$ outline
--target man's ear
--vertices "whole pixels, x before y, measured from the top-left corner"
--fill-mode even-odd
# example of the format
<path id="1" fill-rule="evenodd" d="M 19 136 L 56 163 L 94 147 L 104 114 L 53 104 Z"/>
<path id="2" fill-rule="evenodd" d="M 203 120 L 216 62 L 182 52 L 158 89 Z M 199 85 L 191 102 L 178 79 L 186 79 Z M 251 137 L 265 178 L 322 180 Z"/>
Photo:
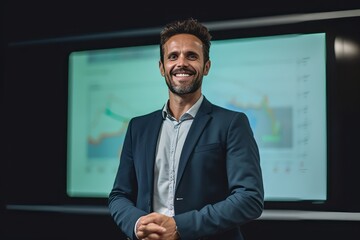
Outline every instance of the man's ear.
<path id="1" fill-rule="evenodd" d="M 211 61 L 209 60 L 205 63 L 204 70 L 204 74 L 205 76 L 208 75 L 208 74 L 210 70 L 211 65 Z"/>
<path id="2" fill-rule="evenodd" d="M 164 76 L 165 75 L 165 71 L 162 63 L 160 59 L 159 61 L 159 69 L 162 76 Z"/>

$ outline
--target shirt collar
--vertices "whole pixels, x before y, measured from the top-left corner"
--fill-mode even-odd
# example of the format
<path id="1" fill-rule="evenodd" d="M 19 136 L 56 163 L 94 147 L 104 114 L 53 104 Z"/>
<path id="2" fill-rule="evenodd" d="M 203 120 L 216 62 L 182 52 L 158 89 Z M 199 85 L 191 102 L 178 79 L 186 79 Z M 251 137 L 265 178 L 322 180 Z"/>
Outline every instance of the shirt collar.
<path id="1" fill-rule="evenodd" d="M 180 121 L 183 117 L 184 116 L 189 115 L 193 118 L 195 117 L 199 109 L 204 97 L 201 95 L 200 97 L 190 109 L 180 117 Z M 168 108 L 168 100 L 164 106 L 162 110 L 162 115 L 164 120 L 167 116 L 168 116 L 172 117 Z"/>

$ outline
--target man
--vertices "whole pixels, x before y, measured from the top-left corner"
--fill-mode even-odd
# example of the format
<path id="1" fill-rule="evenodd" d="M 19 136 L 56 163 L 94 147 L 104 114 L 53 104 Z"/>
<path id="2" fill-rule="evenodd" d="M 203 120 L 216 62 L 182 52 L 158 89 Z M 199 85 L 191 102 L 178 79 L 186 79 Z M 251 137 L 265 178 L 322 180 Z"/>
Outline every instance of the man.
<path id="1" fill-rule="evenodd" d="M 259 217 L 263 209 L 263 185 L 258 148 L 247 118 L 245 114 L 225 109 L 212 104 L 206 99 L 201 90 L 203 77 L 209 73 L 211 62 L 209 56 L 211 36 L 205 26 L 193 19 L 182 20 L 167 24 L 161 33 L 159 69 L 169 89 L 169 99 L 162 109 L 143 116 L 133 118 L 129 124 L 122 151 L 119 167 L 112 190 L 109 196 L 109 208 L 112 216 L 119 227 L 130 239 L 207 239 L 228 240 L 243 239 L 240 229 L 241 225 Z"/>

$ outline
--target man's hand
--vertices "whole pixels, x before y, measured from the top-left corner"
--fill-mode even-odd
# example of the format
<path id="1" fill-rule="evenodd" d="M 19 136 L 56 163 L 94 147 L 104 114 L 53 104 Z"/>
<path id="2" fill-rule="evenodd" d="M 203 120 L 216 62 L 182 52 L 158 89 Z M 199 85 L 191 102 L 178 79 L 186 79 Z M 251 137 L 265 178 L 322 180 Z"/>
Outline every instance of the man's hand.
<path id="1" fill-rule="evenodd" d="M 156 213 L 151 213 L 147 215 L 140 218 L 136 227 L 136 234 L 139 239 L 150 240 L 171 240 L 180 239 L 176 230 L 176 223 L 174 218 L 162 214 Z"/>

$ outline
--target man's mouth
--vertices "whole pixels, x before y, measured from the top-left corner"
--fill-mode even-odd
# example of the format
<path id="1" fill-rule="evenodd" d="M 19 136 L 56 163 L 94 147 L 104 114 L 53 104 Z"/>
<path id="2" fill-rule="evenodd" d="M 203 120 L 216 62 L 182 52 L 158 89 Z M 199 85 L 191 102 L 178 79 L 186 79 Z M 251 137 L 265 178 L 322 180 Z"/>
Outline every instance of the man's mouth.
<path id="1" fill-rule="evenodd" d="M 174 76 L 179 77 L 188 77 L 191 75 L 187 73 L 177 73 L 175 74 L 174 75 Z"/>

